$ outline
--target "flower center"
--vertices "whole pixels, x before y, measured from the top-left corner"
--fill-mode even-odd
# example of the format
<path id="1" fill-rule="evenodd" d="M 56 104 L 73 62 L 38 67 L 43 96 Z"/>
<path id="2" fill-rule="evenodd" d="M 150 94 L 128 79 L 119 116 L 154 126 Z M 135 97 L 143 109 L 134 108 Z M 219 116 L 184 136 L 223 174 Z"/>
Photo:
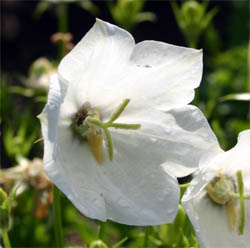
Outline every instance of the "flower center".
<path id="1" fill-rule="evenodd" d="M 100 111 L 97 109 L 91 108 L 91 105 L 89 103 L 85 103 L 76 114 L 72 119 L 71 127 L 73 134 L 79 138 L 83 141 L 87 141 L 90 147 L 92 154 L 98 163 L 101 164 L 104 162 L 103 145 L 103 138 L 105 133 L 106 140 L 109 156 L 110 161 L 114 160 L 113 159 L 113 145 L 111 135 L 108 128 L 126 129 L 135 130 L 140 128 L 142 126 L 139 124 L 132 124 L 118 123 L 114 123 L 119 117 L 125 109 L 130 101 L 129 99 L 125 99 L 123 102 L 111 116 L 109 122 L 102 122 L 100 116 Z"/>
<path id="2" fill-rule="evenodd" d="M 209 196 L 215 203 L 219 204 L 224 205 L 234 198 L 231 195 L 232 192 L 235 192 L 235 187 L 233 179 L 227 176 L 221 175 L 220 176 L 213 179 L 206 187 L 207 192 Z"/>
<path id="3" fill-rule="evenodd" d="M 89 103 L 85 103 L 74 116 L 72 119 L 71 130 L 72 128 L 73 135 L 82 141 L 87 141 L 88 131 L 89 133 L 89 128 L 90 128 L 86 121 L 86 118 L 89 116 L 94 117 L 92 118 L 100 119 L 100 113 L 98 110 L 98 109 L 91 108 L 91 106 Z"/>
<path id="4" fill-rule="evenodd" d="M 241 235 L 244 233 L 245 219 L 245 207 L 244 200 L 250 200 L 250 195 L 244 195 L 244 186 L 242 172 L 238 170 L 236 174 L 237 178 L 237 186 L 238 193 L 237 193 L 235 184 L 233 179 L 227 176 L 224 176 L 220 171 L 218 177 L 214 178 L 205 188 L 208 194 L 212 201 L 220 205 L 225 205 L 226 211 L 228 226 L 232 231 L 236 223 L 237 216 L 235 203 L 236 199 L 240 201 L 240 211 L 239 216 L 240 214 L 239 234 Z"/>

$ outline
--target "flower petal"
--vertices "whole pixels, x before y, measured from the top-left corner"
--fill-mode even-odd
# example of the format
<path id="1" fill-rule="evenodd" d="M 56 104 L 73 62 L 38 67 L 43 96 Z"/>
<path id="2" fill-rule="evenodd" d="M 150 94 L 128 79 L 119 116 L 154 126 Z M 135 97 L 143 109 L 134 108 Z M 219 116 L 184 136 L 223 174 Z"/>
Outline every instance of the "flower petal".
<path id="1" fill-rule="evenodd" d="M 135 44 L 133 37 L 126 31 L 116 26 L 97 19 L 95 24 L 92 28 L 74 48 L 71 52 L 64 57 L 59 66 L 58 71 L 61 78 L 71 83 L 69 89 L 74 87 L 73 97 L 67 98 L 64 100 L 67 102 L 74 100 L 78 106 L 83 104 L 83 101 L 88 101 L 94 103 L 89 95 L 90 94 L 90 88 L 97 89 L 101 85 L 108 82 L 110 87 L 112 87 L 112 82 L 113 74 L 119 75 L 122 71 L 124 72 L 130 56 Z"/>
<path id="2" fill-rule="evenodd" d="M 248 146 L 249 149 L 250 143 L 250 129 L 246 130 L 245 130 L 240 133 L 238 137 L 238 144 L 236 145 L 241 145 Z"/>
<path id="3" fill-rule="evenodd" d="M 227 219 L 225 207 L 217 205 L 211 202 L 207 195 L 205 191 L 201 191 L 196 197 L 192 197 L 193 192 L 189 192 L 191 199 L 188 201 L 182 200 L 182 203 L 194 227 L 201 247 L 212 247 L 210 248 L 219 247 L 249 247 L 250 241 L 249 231 L 250 226 L 249 222 L 250 218 L 250 202 L 245 200 L 246 214 L 246 221 L 245 231 L 244 235 L 239 235 L 237 230 L 230 230 L 227 223 Z"/>
<path id="4" fill-rule="evenodd" d="M 180 47 L 161 42 L 151 41 L 145 41 L 136 45 L 132 53 L 128 64 L 121 69 L 118 64 L 110 73 L 110 77 L 105 82 L 105 78 L 100 81 L 100 85 L 95 89 L 91 88 L 88 96 L 91 102 L 95 102 L 98 99 L 102 99 L 102 103 L 105 107 L 104 110 L 111 109 L 126 98 L 132 99 L 131 105 L 139 110 L 154 106 L 159 109 L 167 111 L 172 108 L 185 105 L 192 101 L 194 94 L 194 88 L 198 87 L 200 83 L 202 74 L 202 51 L 188 48 Z"/>
<path id="5" fill-rule="evenodd" d="M 112 136 L 115 148 L 115 153 L 114 160 L 110 162 L 107 155 L 105 162 L 100 166 L 91 154 L 89 146 L 85 143 L 81 143 L 72 137 L 72 135 L 68 127 L 63 125 L 58 127 L 54 161 L 49 164 L 45 164 L 45 168 L 49 176 L 61 190 L 63 190 L 76 207 L 85 215 L 92 218 L 102 220 L 110 219 L 117 222 L 130 225 L 158 225 L 171 222 L 174 218 L 178 209 L 179 195 L 179 187 L 176 178 L 167 173 L 153 158 L 151 153 L 144 154 L 146 152 L 138 147 L 141 143 L 131 136 L 124 138 L 118 133 Z M 65 185 L 70 188 L 70 192 L 65 192 Z"/>
<path id="6" fill-rule="evenodd" d="M 151 108 L 140 112 L 129 110 L 129 106 L 117 121 L 123 123 L 138 123 L 143 126 L 138 131 L 126 133 L 127 137 L 130 133 L 135 138 L 141 139 L 141 147 L 146 151 L 152 151 L 158 159 L 159 163 L 169 172 L 176 177 L 182 177 L 192 173 L 198 168 L 200 159 L 221 151 L 216 137 L 210 128 L 208 123 L 205 117 L 199 109 L 191 105 L 187 105 L 164 112 Z M 145 140 L 152 140 L 150 144 Z M 127 139 L 125 135 L 123 139 Z M 117 131 L 125 133 L 120 130 Z"/>
<path id="7" fill-rule="evenodd" d="M 184 105 L 192 101 L 194 94 L 194 88 L 198 87 L 200 83 L 202 74 L 202 51 L 193 49 L 176 46 L 161 42 L 151 41 L 145 41 L 135 45 L 133 37 L 126 31 L 114 25 L 98 20 L 94 26 L 67 56 L 62 60 L 59 66 L 59 71 L 60 77 L 69 82 L 69 92 L 71 88 L 75 89 L 73 94 L 69 94 L 71 97 L 66 96 L 65 102 L 75 102 L 78 108 L 86 101 L 90 102 L 93 106 L 101 109 L 105 111 L 112 111 L 126 98 L 132 99 L 138 109 L 153 106 L 158 106 L 158 108 L 165 110 Z"/>
<path id="8" fill-rule="evenodd" d="M 71 192 L 69 184 L 61 183 L 61 182 L 66 176 L 63 170 L 53 170 L 54 161 L 56 158 L 56 154 L 55 147 L 56 149 L 57 132 L 57 128 L 59 117 L 60 111 L 60 107 L 65 95 L 65 89 L 61 83 L 60 85 L 58 79 L 57 74 L 51 75 L 50 86 L 47 103 L 42 113 L 38 117 L 40 120 L 42 128 L 42 133 L 44 140 L 44 153 L 43 162 L 45 170 L 50 178 L 66 195 L 70 195 Z M 56 181 L 52 180 L 56 178 Z"/>
<path id="9" fill-rule="evenodd" d="M 233 231 L 229 229 L 227 222 L 226 209 L 222 206 L 213 203 L 207 195 L 204 188 L 213 178 L 218 177 L 219 173 L 229 176 L 235 181 L 235 185 L 237 186 L 237 181 L 236 174 L 238 170 L 242 170 L 244 185 L 244 194 L 250 195 L 250 171 L 249 164 L 250 158 L 249 147 L 249 130 L 246 130 L 239 135 L 238 142 L 236 146 L 230 150 L 219 154 L 215 153 L 214 158 L 209 160 L 209 163 L 203 166 L 199 173 L 192 181 L 182 199 L 182 203 L 194 227 L 200 243 L 201 247 L 249 247 L 250 242 L 250 238 L 248 234 L 250 229 L 250 200 L 245 200 L 246 213 L 245 220 L 245 230 L 244 235 L 239 235 L 236 226 Z M 238 207 L 237 218 L 239 219 L 240 212 Z"/>
<path id="10" fill-rule="evenodd" d="M 130 93 L 129 97 L 141 106 L 158 106 L 161 110 L 166 110 L 187 104 L 192 101 L 194 94 L 194 88 L 198 87 L 200 83 L 202 74 L 202 50 L 197 50 L 173 45 L 161 42 L 153 41 L 144 41 L 136 45 L 130 58 L 130 62 L 133 66 L 134 71 L 131 78 L 126 83 L 127 92 L 123 88 L 123 92 Z"/>

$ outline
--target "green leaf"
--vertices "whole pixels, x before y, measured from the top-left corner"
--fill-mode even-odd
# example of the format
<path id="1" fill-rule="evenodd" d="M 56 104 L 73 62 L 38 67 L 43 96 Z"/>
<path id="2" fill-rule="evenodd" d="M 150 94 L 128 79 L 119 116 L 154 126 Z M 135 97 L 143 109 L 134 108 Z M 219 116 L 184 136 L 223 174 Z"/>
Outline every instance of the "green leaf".
<path id="1" fill-rule="evenodd" d="M 50 1 L 40 1 L 37 5 L 33 13 L 33 18 L 38 19 L 48 10 L 53 6 L 53 3 Z"/>
<path id="2" fill-rule="evenodd" d="M 118 248 L 122 246 L 120 245 L 122 245 L 127 241 L 128 237 L 124 237 L 124 238 L 112 246 L 112 248 Z"/>
<path id="3" fill-rule="evenodd" d="M 92 15 L 97 16 L 100 14 L 100 10 L 92 1 L 88 0 L 83 0 L 85 1 L 77 1 L 76 4 L 77 4 L 85 10 L 92 14 Z"/>
<path id="4" fill-rule="evenodd" d="M 3 204 L 4 205 L 2 205 L 4 209 L 5 207 L 8 212 L 10 214 L 13 203 L 16 197 L 16 192 L 18 188 L 19 187 L 15 187 L 11 192 L 9 196 L 8 196 L 6 200 Z"/>
<path id="5" fill-rule="evenodd" d="M 33 97 L 35 94 L 34 90 L 32 89 L 25 88 L 17 86 L 13 86 L 9 88 L 10 93 L 14 94 L 18 94 L 26 97 Z"/>
<path id="6" fill-rule="evenodd" d="M 236 101 L 250 101 L 250 93 L 240 93 L 236 94 L 229 94 L 224 96 L 218 99 L 221 101 L 235 100 Z"/>
<path id="7" fill-rule="evenodd" d="M 131 31 L 136 25 L 137 24 L 144 21 L 154 21 L 156 20 L 156 16 L 154 13 L 150 12 L 144 12 L 142 11 L 145 3 L 145 0 L 119 0 L 115 1 L 108 1 L 107 3 L 112 17 L 117 24 L 123 28 L 128 30 Z"/>
<path id="8" fill-rule="evenodd" d="M 213 9 L 206 13 L 207 9 L 208 2 L 204 1 L 203 3 L 200 3 L 196 1 L 190 0 L 192 1 L 186 1 L 182 2 L 181 8 L 180 6 L 179 8 L 176 2 L 170 2 L 173 11 L 176 19 L 176 21 L 184 36 L 189 46 L 192 47 L 197 48 L 198 43 L 201 35 L 205 30 L 211 22 L 214 17 L 218 11 L 218 7 L 214 7 Z"/>
<path id="9" fill-rule="evenodd" d="M 7 198 L 7 194 L 1 187 L 0 190 L 0 207 Z"/>
<path id="10" fill-rule="evenodd" d="M 9 215 L 8 210 L 2 207 L 0 207 L 0 229 L 8 229 L 9 225 Z"/>
<path id="11" fill-rule="evenodd" d="M 93 241 L 90 245 L 89 248 L 108 248 L 108 246 L 101 240 L 97 240 Z"/>
<path id="12" fill-rule="evenodd" d="M 156 246 L 162 246 L 163 244 L 164 243 L 160 240 L 151 235 L 149 235 L 149 239 L 151 243 L 152 243 Z"/>

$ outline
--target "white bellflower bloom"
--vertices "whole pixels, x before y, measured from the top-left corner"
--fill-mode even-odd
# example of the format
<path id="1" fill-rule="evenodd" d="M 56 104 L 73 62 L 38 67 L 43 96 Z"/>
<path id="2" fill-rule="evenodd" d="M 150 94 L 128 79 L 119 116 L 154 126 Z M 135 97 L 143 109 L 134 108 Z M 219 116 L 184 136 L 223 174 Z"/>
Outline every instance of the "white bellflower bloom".
<path id="1" fill-rule="evenodd" d="M 239 172 L 242 174 L 243 183 L 242 188 L 243 195 L 249 198 L 250 192 L 250 129 L 240 133 L 237 145 L 227 152 L 220 152 L 216 153 L 203 163 L 199 173 L 192 181 L 182 199 L 182 203 L 193 225 L 201 247 L 225 247 L 229 248 L 240 247 L 250 247 L 250 199 L 243 199 L 245 210 L 242 209 L 241 200 L 234 196 L 239 194 L 241 190 L 238 182 Z"/>
<path id="2" fill-rule="evenodd" d="M 88 217 L 104 221 L 108 219 L 128 225 L 159 225 L 173 221 L 178 209 L 179 189 L 176 177 L 185 176 L 194 171 L 197 167 L 201 156 L 209 153 L 218 147 L 217 141 L 202 113 L 196 107 L 187 105 L 194 98 L 194 88 L 199 86 L 202 74 L 202 51 L 154 41 L 144 41 L 135 45 L 133 38 L 127 31 L 98 19 L 94 26 L 67 56 L 60 63 L 57 75 L 52 76 L 47 105 L 40 116 L 45 147 L 44 154 L 44 167 L 51 180 L 59 187 L 80 211 Z"/>

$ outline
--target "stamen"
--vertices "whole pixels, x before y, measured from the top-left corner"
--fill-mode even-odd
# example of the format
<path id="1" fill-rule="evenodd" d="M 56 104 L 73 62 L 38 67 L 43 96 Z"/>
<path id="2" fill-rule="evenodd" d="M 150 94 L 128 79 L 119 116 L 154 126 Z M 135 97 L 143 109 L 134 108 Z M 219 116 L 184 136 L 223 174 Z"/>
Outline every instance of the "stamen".
<path id="1" fill-rule="evenodd" d="M 225 207 L 226 207 L 227 223 L 230 230 L 233 230 L 235 226 L 237 218 L 235 203 L 235 200 L 233 199 L 231 200 L 227 203 Z"/>
<path id="2" fill-rule="evenodd" d="M 101 132 L 96 132 L 96 131 L 94 127 L 90 127 L 90 129 L 88 132 L 87 138 L 88 142 L 89 145 L 92 153 L 94 157 L 99 164 L 101 164 L 104 162 L 103 145 L 103 133 Z"/>

